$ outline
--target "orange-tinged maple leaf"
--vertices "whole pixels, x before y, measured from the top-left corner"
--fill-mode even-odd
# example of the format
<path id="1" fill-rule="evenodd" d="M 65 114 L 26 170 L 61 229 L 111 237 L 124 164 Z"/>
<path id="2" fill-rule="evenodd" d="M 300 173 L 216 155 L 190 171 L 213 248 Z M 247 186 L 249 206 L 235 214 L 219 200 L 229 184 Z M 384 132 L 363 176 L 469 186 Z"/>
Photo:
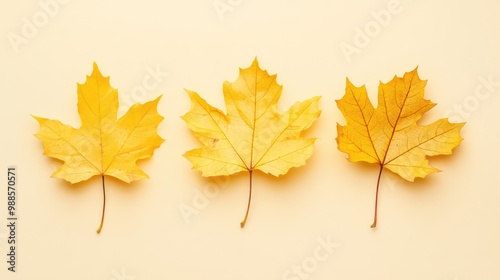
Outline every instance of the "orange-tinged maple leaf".
<path id="1" fill-rule="evenodd" d="M 164 140 L 157 133 L 157 126 L 164 119 L 157 113 L 157 105 L 161 97 L 144 104 L 134 104 L 124 115 L 117 119 L 118 105 L 118 91 L 110 86 L 108 77 L 103 77 L 95 63 L 94 62 L 92 75 L 88 76 L 85 84 L 78 84 L 78 112 L 82 121 L 81 127 L 77 129 L 57 121 L 39 117 L 33 117 L 40 123 L 40 130 L 35 136 L 42 141 L 47 156 L 63 161 L 65 163 L 51 176 L 55 178 L 61 178 L 73 184 L 83 181 L 97 175 L 102 176 L 103 197 L 103 209 L 101 221 L 98 232 L 101 230 L 104 218 L 105 202 L 105 187 L 104 176 L 111 176 L 128 183 L 148 177 L 135 163 L 139 160 L 151 157 L 155 149 L 159 147 Z"/>
<path id="2" fill-rule="evenodd" d="M 396 76 L 387 84 L 379 83 L 378 107 L 375 109 L 368 98 L 365 86 L 356 87 L 347 79 L 346 92 L 342 99 L 337 101 L 337 105 L 348 123 L 344 126 L 337 124 L 338 137 L 336 139 L 339 150 L 348 154 L 348 160 L 352 162 L 364 161 L 370 163 L 377 163 L 380 167 L 377 184 L 374 221 L 372 227 L 376 226 L 377 216 L 378 193 L 381 175 L 385 167 L 408 181 L 413 181 L 417 177 L 424 177 L 439 170 L 429 165 L 427 158 L 429 156 L 452 154 L 452 149 L 459 145 L 462 139 L 459 133 L 465 123 L 451 123 L 446 119 L 440 119 L 429 125 L 421 125 L 417 123 L 424 113 L 430 110 L 436 104 L 424 99 L 424 88 L 427 82 L 418 78 L 417 69 L 407 73 L 401 78 Z"/>
<path id="3" fill-rule="evenodd" d="M 257 58 L 249 68 L 241 69 L 238 79 L 232 83 L 226 81 L 223 86 L 224 99 L 226 104 L 227 114 L 218 109 L 211 106 L 195 92 L 187 91 L 191 99 L 191 110 L 182 117 L 198 139 L 203 143 L 203 147 L 186 152 L 184 156 L 193 163 L 193 168 L 202 172 L 202 176 L 225 176 L 244 171 L 249 172 L 250 184 L 250 190 L 246 214 L 240 225 L 243 227 L 248 216 L 252 189 L 252 176 L 254 169 L 276 176 L 286 174 L 290 168 L 302 166 L 312 154 L 315 138 L 303 139 L 300 134 L 312 125 L 319 116 L 318 102 L 320 97 L 314 97 L 305 101 L 295 103 L 285 114 L 280 114 L 277 110 L 277 103 L 281 95 L 282 86 L 276 83 L 276 75 L 270 75 L 259 67 Z"/>

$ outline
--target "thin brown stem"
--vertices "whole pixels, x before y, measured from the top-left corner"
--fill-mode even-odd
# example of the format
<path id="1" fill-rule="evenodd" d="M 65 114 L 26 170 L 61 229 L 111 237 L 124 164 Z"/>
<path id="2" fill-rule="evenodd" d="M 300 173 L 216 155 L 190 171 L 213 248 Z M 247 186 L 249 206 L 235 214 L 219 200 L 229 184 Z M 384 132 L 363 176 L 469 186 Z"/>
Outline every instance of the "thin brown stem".
<path id="1" fill-rule="evenodd" d="M 252 171 L 254 170 L 249 170 L 249 185 L 250 187 L 249 192 L 249 196 L 248 201 L 247 208 L 245 216 L 243 220 L 240 224 L 240 227 L 243 228 L 245 224 L 249 213 L 251 201 L 252 191 Z"/>
<path id="2" fill-rule="evenodd" d="M 375 228 L 377 224 L 377 216 L 378 204 L 379 188 L 381 176 L 383 169 L 383 165 L 380 165 L 380 168 L 378 176 L 376 191 L 375 205 L 374 218 L 373 225 L 372 223 L 371 228 Z"/>
<path id="3" fill-rule="evenodd" d="M 102 180 L 103 198 L 103 206 L 102 213 L 101 222 L 98 229 L 97 228 L 97 233 L 100 233 L 102 229 L 104 221 L 105 212 L 106 200 L 105 182 L 104 174 L 103 176 L 102 174 Z"/>

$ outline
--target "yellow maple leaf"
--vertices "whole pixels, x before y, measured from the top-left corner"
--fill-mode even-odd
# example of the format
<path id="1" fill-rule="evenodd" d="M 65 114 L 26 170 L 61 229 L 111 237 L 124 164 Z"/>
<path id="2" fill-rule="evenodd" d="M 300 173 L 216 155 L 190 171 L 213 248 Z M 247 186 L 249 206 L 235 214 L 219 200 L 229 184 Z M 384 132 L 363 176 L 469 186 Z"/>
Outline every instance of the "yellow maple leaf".
<path id="1" fill-rule="evenodd" d="M 339 150 L 348 154 L 348 160 L 352 162 L 360 162 L 377 163 L 380 167 L 377 184 L 374 221 L 371 227 L 376 227 L 377 217 L 378 191 L 383 167 L 388 169 L 409 181 L 414 181 L 415 177 L 424 177 L 439 170 L 429 165 L 427 156 L 447 155 L 452 153 L 452 149 L 459 145 L 463 138 L 458 134 L 465 123 L 451 123 L 446 119 L 441 119 L 429 125 L 419 125 L 418 122 L 424 113 L 433 108 L 436 104 L 424 99 L 424 88 L 427 82 L 418 78 L 417 69 L 407 73 L 401 78 L 396 76 L 388 83 L 379 84 L 378 107 L 375 109 L 368 98 L 365 86 L 356 87 L 347 79 L 346 92 L 342 99 L 337 101 L 337 105 L 348 123 L 344 126 L 337 124 L 338 137 L 336 139 Z"/>
<path id="2" fill-rule="evenodd" d="M 184 156 L 193 163 L 193 168 L 202 172 L 204 177 L 229 175 L 248 170 L 250 181 L 250 189 L 246 214 L 240 225 L 243 227 L 247 219 L 250 205 L 252 189 L 252 175 L 254 170 L 259 170 L 265 173 L 277 176 L 287 173 L 290 168 L 304 165 L 306 160 L 312 155 L 315 138 L 303 139 L 300 134 L 312 125 L 319 116 L 318 102 L 321 97 L 314 97 L 305 101 L 295 103 L 285 114 L 280 114 L 277 110 L 277 103 L 281 95 L 282 87 L 276 81 L 276 75 L 270 75 L 259 67 L 257 58 L 249 68 L 241 69 L 238 79 L 232 83 L 226 81 L 223 85 L 223 91 L 227 114 L 218 109 L 211 106 L 195 92 L 186 90 L 191 100 L 191 110 L 182 117 L 198 139 L 203 143 L 203 147 L 186 152 Z"/>
<path id="3" fill-rule="evenodd" d="M 105 190 L 104 176 L 111 176 L 128 183 L 148 177 L 135 163 L 139 160 L 151 157 L 155 149 L 159 147 L 164 140 L 156 132 L 158 124 L 164 119 L 157 112 L 157 105 L 161 97 L 144 104 L 134 104 L 124 115 L 117 119 L 118 105 L 118 91 L 110 86 L 108 77 L 103 77 L 98 68 L 94 62 L 92 75 L 87 76 L 85 84 L 77 84 L 78 110 L 82 123 L 80 128 L 76 129 L 57 120 L 51 120 L 46 118 L 34 117 L 40 123 L 40 130 L 35 136 L 42 141 L 47 156 L 63 161 L 63 165 L 53 173 L 52 177 L 61 178 L 73 184 L 83 181 L 97 175 L 102 176 L 103 197 L 103 209 L 101 223 L 98 229 L 99 234 L 103 224 L 106 197 Z"/>

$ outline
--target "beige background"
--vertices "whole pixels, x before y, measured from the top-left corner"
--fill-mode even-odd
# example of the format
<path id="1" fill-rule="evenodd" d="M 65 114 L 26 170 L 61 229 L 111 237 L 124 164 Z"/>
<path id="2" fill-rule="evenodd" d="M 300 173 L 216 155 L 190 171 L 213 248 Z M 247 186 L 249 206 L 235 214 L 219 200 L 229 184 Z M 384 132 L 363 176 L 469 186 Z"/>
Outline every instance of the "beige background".
<path id="1" fill-rule="evenodd" d="M 500 145 L 500 53 L 498 1 L 432 1 L 428 0 L 372 1 L 261 1 L 255 0 L 151 1 L 5 1 L 0 9 L 0 114 L 1 126 L 0 165 L 5 175 L 7 165 L 17 165 L 19 176 L 18 273 L 6 272 L 6 190 L 0 190 L 0 279 L 144 280 L 149 279 L 375 279 L 451 280 L 500 279 Z M 321 94 L 322 116 L 306 135 L 319 138 L 314 155 L 305 165 L 280 178 L 256 174 L 252 211 L 245 229 L 238 228 L 245 211 L 248 189 L 245 173 L 216 182 L 201 177 L 181 155 L 199 144 L 179 117 L 189 109 L 189 100 L 182 88 L 196 90 L 214 106 L 223 107 L 222 82 L 236 80 L 239 67 L 248 67 L 257 55 L 262 68 L 278 75 L 278 82 L 285 86 L 280 105 L 282 111 L 295 102 Z M 439 104 L 423 118 L 425 123 L 444 116 L 468 122 L 461 133 L 465 139 L 452 156 L 433 159 L 432 164 L 444 171 L 410 184 L 386 171 L 382 179 L 378 229 L 371 229 L 377 166 L 349 163 L 335 145 L 336 122 L 345 123 L 334 101 L 343 97 L 346 76 L 356 85 L 366 84 L 372 100 L 376 100 L 378 83 L 418 67 L 421 79 L 427 79 L 426 97 Z M 158 132 L 166 141 L 151 158 L 139 164 L 152 178 L 129 185 L 108 178 L 106 223 L 100 236 L 95 233 L 100 218 L 102 197 L 99 177 L 74 186 L 49 176 L 61 164 L 44 156 L 41 143 L 33 136 L 39 127 L 30 115 L 45 116 L 79 127 L 76 105 L 76 83 L 83 83 L 95 60 L 119 93 L 121 105 L 147 101 L 164 94 L 158 109 L 165 118 Z M 340 47 L 350 44 L 358 52 L 346 56 Z M 197 213 L 182 217 L 179 208 L 193 208 Z M 361 40 L 358 29 L 370 33 L 369 42 Z M 292 266 L 301 266 L 302 273 L 293 275 Z M 321 246 L 322 242 L 332 242 L 329 252 Z M 485 88 L 483 80 L 497 81 Z M 214 5 L 228 8 L 218 13 Z M 40 3 L 53 3 L 44 9 Z"/>

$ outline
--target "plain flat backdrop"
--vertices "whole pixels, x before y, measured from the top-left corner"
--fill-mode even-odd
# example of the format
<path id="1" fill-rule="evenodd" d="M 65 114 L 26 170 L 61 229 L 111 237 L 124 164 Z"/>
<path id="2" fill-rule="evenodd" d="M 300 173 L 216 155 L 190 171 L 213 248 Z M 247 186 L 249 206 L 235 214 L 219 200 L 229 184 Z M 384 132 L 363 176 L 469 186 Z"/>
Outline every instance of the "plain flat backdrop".
<path id="1" fill-rule="evenodd" d="M 251 0 L 153 1 L 67 1 L 48 13 L 39 5 L 49 0 L 33 1 L 2 1 L 0 11 L 0 115 L 1 125 L 0 166 L 5 171 L 10 164 L 18 167 L 18 273 L 7 272 L 6 190 L 0 190 L 0 279 L 140 280 L 145 279 L 306 279 L 337 279 L 486 280 L 500 279 L 500 145 L 500 53 L 498 1 L 453 1 L 407 0 L 347 1 Z M 246 228 L 238 228 L 247 204 L 248 175 L 240 174 L 218 181 L 202 177 L 181 154 L 200 145 L 180 118 L 189 108 L 189 99 L 184 89 L 195 90 L 211 104 L 223 109 L 222 82 L 236 80 L 239 67 L 248 67 L 256 56 L 262 68 L 277 76 L 284 88 L 279 107 L 282 112 L 295 102 L 321 94 L 322 116 L 304 136 L 318 138 L 315 151 L 304 167 L 296 168 L 280 178 L 255 173 L 252 207 Z M 374 165 L 350 163 L 336 147 L 336 123 L 346 123 L 334 102 L 344 95 L 346 76 L 357 86 L 365 84 L 375 105 L 378 85 L 418 67 L 420 77 L 428 81 L 425 97 L 438 104 L 421 120 L 424 124 L 445 116 L 467 122 L 461 133 L 465 140 L 450 156 L 431 159 L 431 164 L 444 171 L 410 183 L 386 171 L 382 177 L 378 228 L 370 230 L 378 168 Z M 47 117 L 78 127 L 76 83 L 84 83 L 95 61 L 117 90 L 123 105 L 148 101 L 162 94 L 159 111 L 166 119 L 159 125 L 159 134 L 166 140 L 151 158 L 138 164 L 151 178 L 129 185 L 109 178 L 107 182 L 107 213 L 102 234 L 95 233 L 100 220 L 102 197 L 100 179 L 96 177 L 74 186 L 50 176 L 61 164 L 43 155 L 43 146 L 34 136 L 39 126 L 31 115 Z M 326 259 L 316 260 L 321 239 L 336 243 Z M 397 12 L 380 24 L 373 18 L 389 5 L 398 5 Z M 359 49 L 347 57 L 340 47 L 348 44 Z M 369 43 L 355 36 L 359 32 L 370 32 Z M 179 209 L 195 209 L 197 213 L 183 217 Z M 292 266 L 302 266 L 303 274 L 293 276 Z M 36 30 L 23 30 L 23 26 L 36 21 Z M 14 35 L 25 38 L 17 45 L 10 42 Z M 231 7 L 219 15 L 214 5 Z"/>

